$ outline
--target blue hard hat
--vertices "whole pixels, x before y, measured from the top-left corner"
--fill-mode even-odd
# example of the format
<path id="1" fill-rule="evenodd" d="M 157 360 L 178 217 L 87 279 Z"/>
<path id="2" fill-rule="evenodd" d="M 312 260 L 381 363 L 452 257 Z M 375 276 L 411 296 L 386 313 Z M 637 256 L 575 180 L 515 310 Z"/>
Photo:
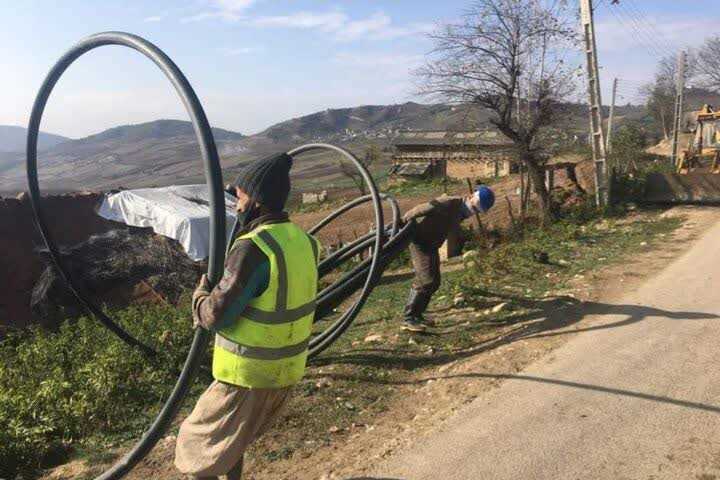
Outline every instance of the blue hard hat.
<path id="1" fill-rule="evenodd" d="M 493 191 L 488 187 L 484 185 L 480 185 L 475 189 L 475 194 L 479 201 L 479 205 L 482 212 L 486 212 L 491 209 L 495 202 L 495 196 Z"/>

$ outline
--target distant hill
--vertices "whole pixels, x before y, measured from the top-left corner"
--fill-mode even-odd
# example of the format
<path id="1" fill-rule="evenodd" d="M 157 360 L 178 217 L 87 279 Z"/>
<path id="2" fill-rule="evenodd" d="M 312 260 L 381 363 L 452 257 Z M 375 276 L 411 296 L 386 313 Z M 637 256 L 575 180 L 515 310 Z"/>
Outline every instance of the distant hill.
<path id="1" fill-rule="evenodd" d="M 174 120 L 159 120 L 151 122 L 117 127 L 80 139 L 67 141 L 40 153 L 38 157 L 42 188 L 46 190 L 80 190 L 161 185 L 199 179 L 203 176 L 200 156 L 193 128 L 190 122 Z M 0 157 L 0 184 L 4 193 L 22 190 L 25 183 L 24 154 L 13 157 L 11 153 L 6 158 Z M 233 153 L 243 148 L 236 144 L 246 137 L 239 133 L 221 129 L 212 129 L 220 152 Z"/>
<path id="2" fill-rule="evenodd" d="M 27 129 L 17 126 L 10 126 L 0 125 L 0 152 L 24 152 L 26 143 Z M 71 139 L 58 135 L 41 132 L 38 139 L 38 150 L 45 150 Z"/>
<path id="3" fill-rule="evenodd" d="M 395 105 L 371 105 L 352 108 L 330 109 L 279 123 L 258 134 L 278 141 L 326 139 L 334 137 L 345 138 L 360 135 L 368 135 L 372 137 L 381 137 L 398 130 L 470 129 L 480 127 L 487 124 L 489 115 L 479 109 L 438 104 L 432 105 L 425 105 L 412 102 Z"/>
<path id="4" fill-rule="evenodd" d="M 203 171 L 192 125 L 188 122 L 173 120 L 159 120 L 142 124 L 120 126 L 81 139 L 67 141 L 43 152 L 39 157 L 41 184 L 45 190 L 101 190 L 117 187 L 134 188 L 198 182 L 203 181 Z M 227 130 L 213 129 L 226 180 L 233 177 L 241 165 L 252 159 L 289 149 L 300 144 L 320 141 L 341 145 L 361 155 L 367 144 L 373 143 L 384 149 L 386 162 L 394 136 L 404 130 L 470 130 L 490 127 L 488 113 L 476 107 L 471 108 L 438 104 L 428 105 L 410 102 L 397 105 L 376 105 L 326 110 L 279 123 L 255 135 L 247 136 Z M 302 185 L 325 185 L 337 178 L 336 160 L 328 154 L 316 154 L 300 159 L 293 168 L 293 175 L 304 180 Z M 5 193 L 22 190 L 25 183 L 23 157 L 10 155 L 10 159 L 0 157 L 0 184 Z M 583 105 L 567 105 L 561 116 L 561 128 L 571 134 L 584 135 L 588 127 L 587 107 Z M 646 115 L 643 107 L 623 106 L 616 109 L 619 121 L 643 121 Z"/>
<path id="5" fill-rule="evenodd" d="M 67 146 L 72 149 L 74 145 L 86 144 L 97 144 L 107 142 L 129 142 L 155 140 L 161 140 L 170 138 L 190 136 L 195 137 L 193 126 L 189 121 L 160 119 L 155 121 L 139 124 L 120 126 L 111 128 L 100 133 L 77 140 Z M 239 140 L 245 137 L 242 134 L 217 128 L 213 128 L 213 135 L 216 140 Z"/>

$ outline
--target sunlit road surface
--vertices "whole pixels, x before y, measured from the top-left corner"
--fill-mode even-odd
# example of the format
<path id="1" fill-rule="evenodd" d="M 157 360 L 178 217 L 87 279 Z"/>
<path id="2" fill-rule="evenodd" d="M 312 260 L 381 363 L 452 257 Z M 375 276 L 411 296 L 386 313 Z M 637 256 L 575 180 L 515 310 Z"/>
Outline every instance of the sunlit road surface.
<path id="1" fill-rule="evenodd" d="M 500 371 L 490 373 L 507 380 L 460 411 L 434 434 L 423 438 L 378 466 L 371 478 L 452 480 L 459 479 L 568 479 L 661 479 L 720 480 L 720 318 L 720 223 L 709 229 L 691 249 L 650 280 L 602 314 L 590 314 L 578 327 L 583 331 L 553 353 L 518 374 Z"/>

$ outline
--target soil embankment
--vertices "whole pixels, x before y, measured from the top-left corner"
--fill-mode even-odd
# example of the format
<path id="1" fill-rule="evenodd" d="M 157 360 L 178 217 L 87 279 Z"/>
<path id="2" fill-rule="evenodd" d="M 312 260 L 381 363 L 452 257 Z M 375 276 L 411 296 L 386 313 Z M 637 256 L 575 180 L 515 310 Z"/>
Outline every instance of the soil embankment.
<path id="1" fill-rule="evenodd" d="M 35 225 L 29 200 L 23 196 L 19 198 L 0 198 L 0 280 L 0 332 L 9 327 L 23 328 L 33 320 L 30 304 L 31 292 L 45 265 L 37 250 L 44 244 Z M 106 220 L 94 213 L 96 206 L 102 195 L 98 193 L 78 193 L 74 194 L 45 197 L 42 202 L 46 212 L 48 227 L 57 242 L 61 245 L 71 245 L 84 241 L 92 235 L 106 232 L 118 226 L 114 223 Z"/>

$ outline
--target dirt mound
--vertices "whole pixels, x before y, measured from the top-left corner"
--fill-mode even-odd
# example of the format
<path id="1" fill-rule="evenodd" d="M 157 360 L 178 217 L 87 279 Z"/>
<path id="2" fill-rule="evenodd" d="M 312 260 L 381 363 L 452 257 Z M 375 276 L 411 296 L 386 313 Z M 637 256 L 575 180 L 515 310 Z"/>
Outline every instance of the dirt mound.
<path id="1" fill-rule="evenodd" d="M 23 328 L 33 321 L 30 305 L 31 293 L 45 266 L 37 251 L 43 244 L 34 222 L 30 205 L 26 197 L 22 198 L 0 198 L 0 280 L 0 333 L 7 328 Z M 117 224 L 107 221 L 96 214 L 95 209 L 102 195 L 98 193 L 79 193 L 46 197 L 41 200 L 47 214 L 48 227 L 59 245 L 72 245 L 83 241 L 92 236 L 117 228 Z"/>
<path id="2" fill-rule="evenodd" d="M 664 139 L 656 145 L 646 149 L 646 152 L 653 155 L 666 156 L 672 156 L 672 139 Z M 694 135 L 690 133 L 680 133 L 678 141 L 679 151 L 686 150 L 694 138 Z"/>
<path id="3" fill-rule="evenodd" d="M 178 242 L 154 234 L 151 230 L 126 227 L 90 237 L 87 241 L 71 247 L 61 249 L 61 260 L 71 277 L 77 281 L 84 293 L 97 302 L 122 305 L 139 300 L 176 302 L 184 290 L 195 286 L 205 266 L 189 259 Z M 32 292 L 31 305 L 35 317 L 45 324 L 56 324 L 66 317 L 83 314 L 77 303 L 53 267 L 47 266 Z M 47 251 L 41 250 L 42 257 L 47 257 Z"/>

